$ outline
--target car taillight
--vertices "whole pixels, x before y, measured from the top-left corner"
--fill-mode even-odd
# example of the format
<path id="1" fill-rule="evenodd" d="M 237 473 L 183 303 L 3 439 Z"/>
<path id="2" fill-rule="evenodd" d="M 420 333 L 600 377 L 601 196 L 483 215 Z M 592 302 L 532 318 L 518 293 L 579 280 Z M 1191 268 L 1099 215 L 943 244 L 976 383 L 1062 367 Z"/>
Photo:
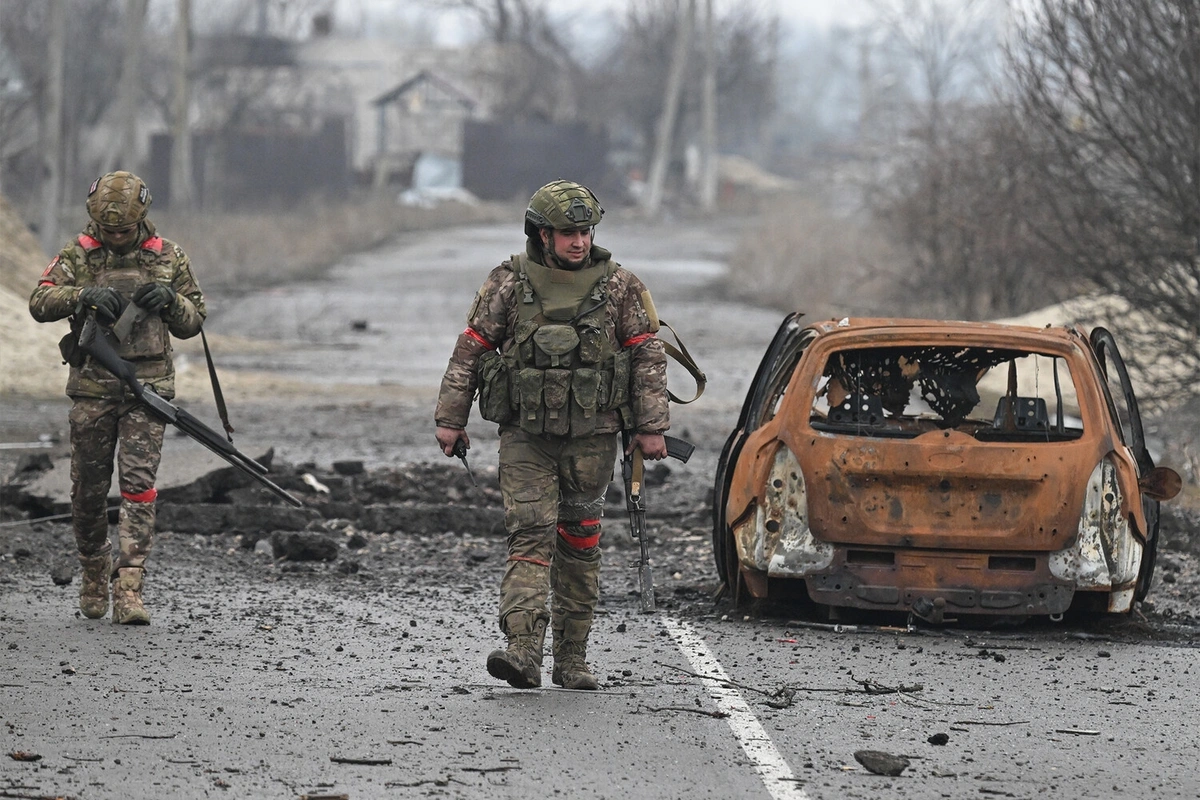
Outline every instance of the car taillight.
<path id="1" fill-rule="evenodd" d="M 1143 547 L 1132 534 L 1117 476 L 1117 467 L 1111 457 L 1105 457 L 1094 469 L 1089 478 L 1075 541 L 1070 546 L 1050 554 L 1049 565 L 1051 573 L 1059 578 L 1074 583 L 1076 589 L 1096 589 L 1115 590 L 1110 605 L 1110 611 L 1127 610 L 1132 598 L 1132 582 L 1136 579 Z"/>
<path id="2" fill-rule="evenodd" d="M 815 539 L 810 528 L 805 481 L 799 463 L 788 447 L 781 445 L 777 450 L 767 482 L 763 505 L 758 510 L 756 522 L 758 527 L 755 560 L 771 575 L 802 575 L 827 567 L 833 561 L 834 551 L 832 545 Z"/>

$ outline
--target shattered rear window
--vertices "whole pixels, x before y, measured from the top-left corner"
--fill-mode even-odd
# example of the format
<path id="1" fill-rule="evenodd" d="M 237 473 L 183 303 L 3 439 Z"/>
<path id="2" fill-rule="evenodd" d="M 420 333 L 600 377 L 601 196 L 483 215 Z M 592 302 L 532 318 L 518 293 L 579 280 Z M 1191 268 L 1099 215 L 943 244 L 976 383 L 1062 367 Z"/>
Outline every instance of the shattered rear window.
<path id="1" fill-rule="evenodd" d="M 1075 401 L 1075 388 L 1067 362 L 1060 357 L 1022 350 L 953 346 L 895 346 L 844 350 L 832 353 L 825 364 L 812 408 L 811 425 L 818 430 L 866 436 L 913 438 L 931 430 L 957 429 L 984 441 L 1063 441 L 1079 438 L 1084 430 Z"/>

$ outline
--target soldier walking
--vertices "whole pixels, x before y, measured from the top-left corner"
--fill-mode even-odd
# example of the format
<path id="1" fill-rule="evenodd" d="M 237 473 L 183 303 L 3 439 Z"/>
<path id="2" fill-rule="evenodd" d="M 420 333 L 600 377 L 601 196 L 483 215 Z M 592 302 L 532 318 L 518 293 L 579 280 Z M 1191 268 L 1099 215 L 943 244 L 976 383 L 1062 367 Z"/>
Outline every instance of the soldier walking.
<path id="1" fill-rule="evenodd" d="M 66 394 L 74 400 L 70 413 L 72 525 L 82 570 L 79 607 L 87 618 L 102 618 L 108 613 L 111 579 L 112 621 L 118 624 L 148 624 L 150 619 L 141 598 L 146 561 L 154 542 L 156 483 L 165 424 L 151 415 L 121 380 L 77 350 L 78 335 L 89 314 L 102 326 L 112 327 L 131 301 L 138 308 L 132 328 L 119 345 L 118 354 L 135 365 L 137 378 L 168 400 L 175 395 L 170 336 L 188 338 L 198 334 L 206 312 L 203 295 L 192 274 L 189 259 L 179 245 L 158 236 L 147 214 L 152 199 L 144 181 L 128 171 L 114 171 L 94 181 L 85 204 L 90 220 L 82 232 L 49 263 L 30 299 L 30 314 L 41 323 L 71 317 L 71 331 L 59 345 L 70 368 Z M 121 499 L 118 524 L 119 554 L 114 570 L 106 504 L 116 455 Z"/>
<path id="2" fill-rule="evenodd" d="M 553 683 L 571 689 L 595 689 L 599 686 L 586 661 L 587 642 L 599 596 L 601 516 L 618 449 L 618 431 L 634 431 L 629 445 L 655 461 L 667 456 L 663 433 L 669 426 L 665 353 L 655 334 L 660 326 L 646 285 L 593 242 L 594 229 L 604 212 L 594 193 L 578 183 L 558 179 L 534 192 L 525 214 L 526 249 L 492 270 L 477 294 L 444 375 L 435 413 L 436 438 L 445 455 L 470 444 L 466 428 L 472 401 L 478 389 L 481 417 L 500 425 L 499 472 L 508 541 L 508 558 L 500 589 L 499 623 L 508 645 L 488 654 L 488 673 L 518 688 L 540 687 L 545 627 L 552 628 Z"/>

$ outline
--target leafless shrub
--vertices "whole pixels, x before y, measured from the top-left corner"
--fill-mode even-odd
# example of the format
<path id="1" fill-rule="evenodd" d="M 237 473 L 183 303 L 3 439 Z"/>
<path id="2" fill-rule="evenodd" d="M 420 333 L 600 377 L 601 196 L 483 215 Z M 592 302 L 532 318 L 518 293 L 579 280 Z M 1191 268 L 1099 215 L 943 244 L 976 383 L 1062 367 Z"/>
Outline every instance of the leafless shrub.
<path id="1" fill-rule="evenodd" d="M 895 272 L 895 292 L 927 316 L 983 320 L 1016 315 L 1065 298 L 1079 291 L 1072 276 L 1059 272 L 1057 252 L 1039 235 L 1035 221 L 1045 210 L 1036 161 L 1029 159 L 1016 123 L 1006 108 L 997 105 L 960 110 L 954 117 L 946 115 L 945 130 L 935 143 L 923 138 L 911 143 L 909 158 L 900 157 L 889 182 L 872 192 L 871 203 L 875 216 L 902 253 L 904 269 Z"/>
<path id="2" fill-rule="evenodd" d="M 734 296 L 787 311 L 802 310 L 814 317 L 842 314 L 879 313 L 880 308 L 889 305 L 878 289 L 886 282 L 879 280 L 879 264 L 889 264 L 884 243 L 869 229 L 854 221 L 833 216 L 824 204 L 804 196 L 773 195 L 754 215 L 757 221 L 741 238 L 730 262 L 729 292 Z M 904 313 L 894 308 L 887 313 Z"/>
<path id="3" fill-rule="evenodd" d="M 1193 0 L 1129 0 L 1114 4 L 1087 0 L 1038 0 L 1010 53 L 1031 158 L 1040 162 L 1040 187 L 1051 212 L 1036 219 L 1042 235 L 1055 246 L 1061 262 L 1098 290 L 1120 296 L 1137 314 L 1127 316 L 1114 330 L 1135 343 L 1127 357 L 1159 403 L 1177 402 L 1200 393 L 1200 192 L 1200 30 L 1200 5 Z"/>

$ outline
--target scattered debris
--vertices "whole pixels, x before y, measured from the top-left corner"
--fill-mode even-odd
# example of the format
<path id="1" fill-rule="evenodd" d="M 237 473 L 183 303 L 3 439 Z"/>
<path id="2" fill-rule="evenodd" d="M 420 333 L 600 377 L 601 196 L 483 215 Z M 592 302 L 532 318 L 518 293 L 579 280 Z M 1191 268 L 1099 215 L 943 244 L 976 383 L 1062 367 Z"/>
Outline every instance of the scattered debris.
<path id="1" fill-rule="evenodd" d="M 62 561 L 55 564 L 50 571 L 50 577 L 55 586 L 66 586 L 71 584 L 74 578 L 77 566 L 66 561 Z"/>
<path id="2" fill-rule="evenodd" d="M 958 720 L 953 723 L 959 725 L 992 726 L 999 727 L 1029 724 L 1029 721 L 1012 721 L 1006 722 L 984 721 Z"/>
<path id="3" fill-rule="evenodd" d="M 1064 734 L 1084 736 L 1096 736 L 1100 735 L 1100 730 L 1082 729 L 1056 729 L 1055 732 L 1060 734 Z"/>
<path id="4" fill-rule="evenodd" d="M 789 620 L 785 626 L 790 628 L 794 627 L 842 633 L 915 633 L 919 631 L 912 623 L 902 627 L 896 626 L 852 625 L 844 624 L 811 622 L 800 620 Z"/>
<path id="5" fill-rule="evenodd" d="M 365 471 L 365 466 L 363 460 L 340 460 L 332 463 L 332 469 L 337 475 L 347 476 L 362 475 Z"/>
<path id="6" fill-rule="evenodd" d="M 330 759 L 332 763 L 372 766 L 384 766 L 391 765 L 394 761 L 390 758 L 361 758 L 351 757 L 331 756 Z"/>
<path id="7" fill-rule="evenodd" d="M 888 776 L 899 776 L 910 764 L 910 759 L 880 751 L 866 750 L 861 750 L 854 753 L 855 760 L 871 773 Z"/>
<path id="8" fill-rule="evenodd" d="M 639 705 L 637 710 L 632 713 L 639 713 L 643 709 L 650 712 L 674 711 L 699 714 L 717 719 L 723 719 L 730 716 L 727 712 L 719 711 L 711 711 L 706 709 L 681 706 L 672 706 L 658 707 L 643 705 Z"/>
<path id="9" fill-rule="evenodd" d="M 333 539 L 321 533 L 306 531 L 276 531 L 271 534 L 270 540 L 273 554 L 276 559 L 285 559 L 289 561 L 335 561 L 338 556 L 338 543 Z"/>
<path id="10" fill-rule="evenodd" d="M 14 751 L 9 753 L 10 758 L 16 761 L 29 762 L 34 762 L 42 760 L 42 756 L 39 754 L 27 751 Z"/>
<path id="11" fill-rule="evenodd" d="M 949 740 L 948 733 L 940 732 L 932 735 L 927 738 L 928 743 L 937 746 L 941 746 L 946 745 Z"/>
<path id="12" fill-rule="evenodd" d="M 330 494 L 330 490 L 329 487 L 322 483 L 314 476 L 310 473 L 302 473 L 301 479 L 303 483 L 319 493 L 326 494 Z"/>
<path id="13" fill-rule="evenodd" d="M 901 684 L 895 687 L 888 686 L 877 682 L 871 679 L 856 679 L 851 676 L 852 680 L 861 685 L 864 693 L 871 695 L 894 694 L 909 694 L 922 691 L 924 687 L 920 684 L 916 684 L 909 686 Z"/>
<path id="14" fill-rule="evenodd" d="M 118 734 L 104 735 L 97 738 L 104 739 L 129 738 L 136 738 L 150 740 L 169 739 L 173 739 L 178 735 L 172 732 L 171 734 L 159 735 L 137 734 Z"/>

